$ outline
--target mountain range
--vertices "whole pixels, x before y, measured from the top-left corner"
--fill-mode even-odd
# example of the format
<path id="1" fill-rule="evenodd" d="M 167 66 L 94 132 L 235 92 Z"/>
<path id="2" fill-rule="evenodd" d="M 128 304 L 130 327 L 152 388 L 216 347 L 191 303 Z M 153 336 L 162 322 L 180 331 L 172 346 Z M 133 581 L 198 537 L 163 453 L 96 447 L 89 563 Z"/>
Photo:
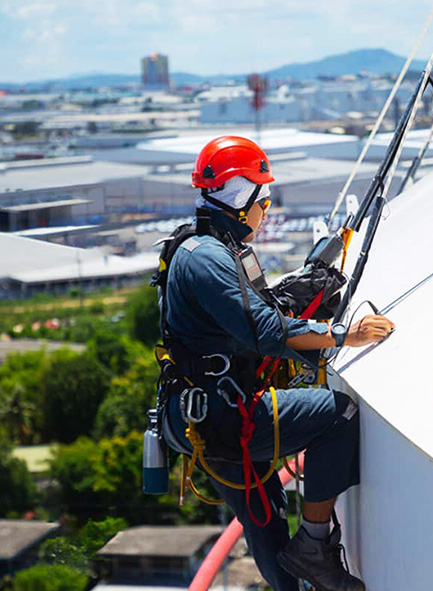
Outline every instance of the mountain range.
<path id="1" fill-rule="evenodd" d="M 350 74 L 358 74 L 365 71 L 371 74 L 382 75 L 399 73 L 406 59 L 384 49 L 361 49 L 345 53 L 326 57 L 322 59 L 305 63 L 292 63 L 262 73 L 271 80 L 283 80 L 289 78 L 300 80 L 312 80 L 322 77 L 340 76 Z M 0 89 L 7 90 L 16 90 L 23 87 L 27 90 L 35 90 L 43 88 L 48 88 L 61 91 L 74 89 L 93 88 L 104 86 L 122 86 L 140 83 L 139 75 L 97 73 L 86 75 L 75 76 L 54 80 L 47 80 L 17 84 L 5 83 L 0 82 Z M 199 75 L 183 72 L 176 72 L 171 75 L 172 82 L 177 86 L 184 85 L 192 86 L 207 83 L 221 83 L 225 81 L 245 81 L 247 73 L 235 75 Z M 413 60 L 411 70 L 422 71 L 425 65 L 424 60 Z"/>

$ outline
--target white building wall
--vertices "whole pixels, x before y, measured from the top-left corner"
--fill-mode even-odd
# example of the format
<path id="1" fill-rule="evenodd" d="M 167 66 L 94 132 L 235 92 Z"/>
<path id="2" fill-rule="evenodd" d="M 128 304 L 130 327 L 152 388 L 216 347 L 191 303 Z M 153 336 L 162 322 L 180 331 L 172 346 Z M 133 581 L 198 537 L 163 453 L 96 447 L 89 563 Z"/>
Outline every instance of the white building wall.
<path id="1" fill-rule="evenodd" d="M 244 97 L 237 97 L 230 100 L 222 100 L 215 102 L 203 103 L 200 107 L 201 111 L 200 120 L 203 123 L 255 123 L 256 113 L 252 106 L 250 98 Z M 300 121 L 309 116 L 305 111 L 305 106 L 298 100 L 293 98 L 286 100 L 269 100 L 260 111 L 259 115 L 262 121 L 268 123 L 282 123 Z"/>

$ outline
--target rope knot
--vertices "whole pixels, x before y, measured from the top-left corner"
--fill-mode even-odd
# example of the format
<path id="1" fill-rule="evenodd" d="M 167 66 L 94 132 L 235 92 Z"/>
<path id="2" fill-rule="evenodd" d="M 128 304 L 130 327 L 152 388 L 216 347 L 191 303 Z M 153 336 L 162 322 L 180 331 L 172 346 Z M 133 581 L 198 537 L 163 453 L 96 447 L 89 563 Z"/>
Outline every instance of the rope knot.
<path id="1" fill-rule="evenodd" d="M 249 443 L 250 442 L 256 427 L 255 423 L 251 420 L 244 420 L 243 422 L 242 420 L 241 431 L 241 444 L 244 445 Z"/>
<path id="2" fill-rule="evenodd" d="M 206 447 L 204 439 L 203 439 L 195 429 L 194 427 L 189 427 L 188 429 L 187 427 L 185 434 L 188 439 L 195 450 L 199 451 L 204 451 Z"/>

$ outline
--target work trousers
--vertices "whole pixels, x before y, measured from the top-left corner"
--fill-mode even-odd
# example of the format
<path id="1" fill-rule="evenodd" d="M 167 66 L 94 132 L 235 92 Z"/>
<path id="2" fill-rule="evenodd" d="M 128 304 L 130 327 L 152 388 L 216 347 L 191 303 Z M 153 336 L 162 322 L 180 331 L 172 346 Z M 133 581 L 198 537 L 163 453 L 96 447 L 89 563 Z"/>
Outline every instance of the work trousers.
<path id="1" fill-rule="evenodd" d="M 280 455 L 284 457 L 305 449 L 304 472 L 304 499 L 313 503 L 331 499 L 359 482 L 359 415 L 357 405 L 345 394 L 323 388 L 315 389 L 276 390 L 280 429 Z M 297 581 L 278 565 L 276 558 L 279 551 L 285 547 L 290 536 L 287 519 L 287 498 L 276 472 L 264 485 L 271 505 L 271 520 L 265 527 L 256 526 L 250 516 L 245 498 L 245 492 L 228 487 L 213 479 L 212 483 L 219 494 L 228 504 L 242 525 L 248 546 L 262 575 L 274 591 L 297 591 Z M 258 404 L 253 417 L 256 426 L 249 448 L 252 460 L 259 475 L 264 475 L 267 471 L 274 452 L 274 426 L 271 393 L 266 391 Z M 229 445 L 235 444 L 229 439 L 240 434 L 240 418 L 233 409 L 228 410 L 215 401 L 209 405 L 210 418 L 215 426 L 215 432 Z M 236 461 L 227 461 L 223 459 L 208 459 L 209 464 L 222 478 L 239 483 L 244 483 L 242 462 Z M 185 423 L 179 418 L 178 401 L 171 399 L 169 407 L 169 415 L 172 432 L 188 449 L 189 443 L 184 436 Z M 264 521 L 264 511 L 257 489 L 252 489 L 250 499 L 250 509 L 258 520 Z M 168 443 L 176 449 L 176 441 L 169 439 Z"/>

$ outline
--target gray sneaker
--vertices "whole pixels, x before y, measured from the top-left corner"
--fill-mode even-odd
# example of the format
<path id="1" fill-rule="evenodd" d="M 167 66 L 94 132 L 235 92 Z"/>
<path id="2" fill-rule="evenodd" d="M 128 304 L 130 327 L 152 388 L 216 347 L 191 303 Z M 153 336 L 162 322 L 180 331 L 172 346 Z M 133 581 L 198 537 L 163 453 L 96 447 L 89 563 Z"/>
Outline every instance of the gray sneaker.
<path id="1" fill-rule="evenodd" d="M 277 556 L 277 560 L 280 566 L 295 577 L 303 579 L 309 582 L 319 591 L 365 591 L 365 585 L 361 580 L 351 575 L 341 562 L 341 553 L 345 548 L 340 544 L 341 534 L 340 526 L 335 526 L 327 541 L 318 540 L 311 538 L 302 526 L 295 535 Z"/>

